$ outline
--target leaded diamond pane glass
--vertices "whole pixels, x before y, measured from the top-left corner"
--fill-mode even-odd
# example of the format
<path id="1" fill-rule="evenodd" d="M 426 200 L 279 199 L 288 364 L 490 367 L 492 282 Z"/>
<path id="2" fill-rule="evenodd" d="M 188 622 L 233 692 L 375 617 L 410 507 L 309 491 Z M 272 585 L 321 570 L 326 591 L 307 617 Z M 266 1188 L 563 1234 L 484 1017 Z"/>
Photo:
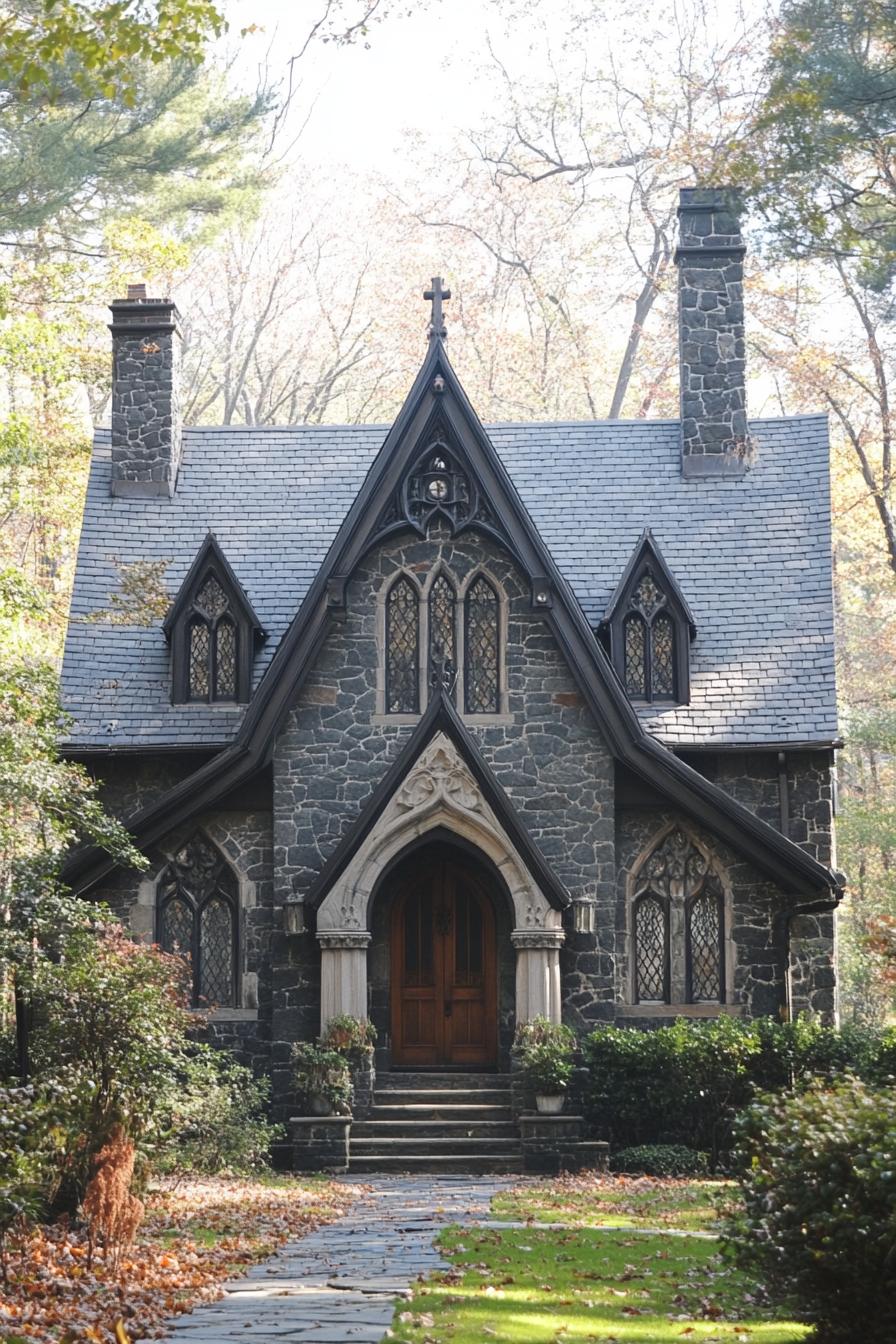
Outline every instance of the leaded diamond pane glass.
<path id="1" fill-rule="evenodd" d="M 387 602 L 387 707 L 389 713 L 416 712 L 418 708 L 418 609 L 416 592 L 407 580 L 401 579 L 391 588 Z"/>
<path id="2" fill-rule="evenodd" d="M 200 924 L 200 996 L 210 1004 L 222 1006 L 233 1006 L 233 933 L 231 912 L 227 903 L 219 897 L 214 897 L 202 909 Z"/>
<path id="3" fill-rule="evenodd" d="M 191 699 L 209 699 L 209 668 L 210 634 L 209 627 L 203 622 L 196 620 L 189 626 L 189 694 Z"/>
<path id="4" fill-rule="evenodd" d="M 624 624 L 624 660 L 626 692 L 632 696 L 645 697 L 647 693 L 646 668 L 645 625 L 639 616 L 628 616 Z"/>
<path id="5" fill-rule="evenodd" d="M 433 584 L 429 598 L 429 655 L 430 677 L 433 685 L 443 684 L 450 685 L 453 680 L 456 666 L 455 635 L 455 594 L 450 584 L 444 576 L 439 576 Z"/>
<path id="6" fill-rule="evenodd" d="M 639 1002 L 648 1001 L 665 1002 L 667 993 L 667 948 L 665 912 L 659 900 L 647 896 L 637 904 L 635 922 L 637 998 Z"/>
<path id="7" fill-rule="evenodd" d="M 236 657 L 237 647 L 236 630 L 232 622 L 225 618 L 220 621 L 215 632 L 215 699 L 236 699 Z"/>
<path id="8" fill-rule="evenodd" d="M 691 1002 L 713 1001 L 718 1003 L 721 998 L 721 948 L 720 907 L 718 897 L 710 892 L 705 892 L 696 898 L 691 906 L 689 926 L 690 980 Z"/>
<path id="9" fill-rule="evenodd" d="M 192 960 L 192 945 L 193 913 L 187 902 L 177 896 L 166 902 L 161 911 L 160 924 L 160 943 L 164 951 L 183 956 L 188 963 Z"/>
<path id="10" fill-rule="evenodd" d="M 479 577 L 472 586 L 466 597 L 466 644 L 465 695 L 467 712 L 474 713 L 496 712 L 499 708 L 498 699 L 498 606 L 496 593 L 485 579 Z"/>
<path id="11" fill-rule="evenodd" d="M 666 614 L 661 612 L 654 620 L 651 631 L 652 652 L 651 675 L 651 692 L 653 698 L 671 698 L 674 694 L 674 635 L 672 619 Z"/>
<path id="12" fill-rule="evenodd" d="M 633 603 L 649 621 L 653 614 L 665 601 L 665 596 L 657 585 L 652 575 L 648 572 L 643 575 L 636 588 L 633 597 Z"/>
<path id="13" fill-rule="evenodd" d="M 228 602 L 225 592 L 214 576 L 209 575 L 200 588 L 196 598 L 196 603 L 204 612 L 213 617 L 219 616 L 228 608 Z"/>

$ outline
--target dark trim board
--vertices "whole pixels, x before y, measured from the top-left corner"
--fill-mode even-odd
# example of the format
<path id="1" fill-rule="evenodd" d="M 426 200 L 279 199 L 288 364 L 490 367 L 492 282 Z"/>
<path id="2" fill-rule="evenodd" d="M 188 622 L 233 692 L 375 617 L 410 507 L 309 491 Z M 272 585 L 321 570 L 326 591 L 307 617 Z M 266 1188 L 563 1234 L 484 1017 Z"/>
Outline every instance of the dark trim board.
<path id="1" fill-rule="evenodd" d="M 503 530 L 510 553 L 532 584 L 533 609 L 542 613 L 612 754 L 689 816 L 703 824 L 791 895 L 842 894 L 842 879 L 709 782 L 646 733 L 574 595 L 546 547 L 459 382 L 440 340 L 433 340 L 409 394 L 304 599 L 251 700 L 234 743 L 155 803 L 130 817 L 127 823 L 139 848 L 153 844 L 176 825 L 209 808 L 271 759 L 278 730 L 338 615 L 332 606 L 331 580 L 351 574 L 376 537 L 383 513 L 419 451 L 419 435 L 436 412 L 449 425 L 463 464 Z M 64 878 L 78 891 L 86 891 L 117 865 L 95 849 L 71 860 Z"/>

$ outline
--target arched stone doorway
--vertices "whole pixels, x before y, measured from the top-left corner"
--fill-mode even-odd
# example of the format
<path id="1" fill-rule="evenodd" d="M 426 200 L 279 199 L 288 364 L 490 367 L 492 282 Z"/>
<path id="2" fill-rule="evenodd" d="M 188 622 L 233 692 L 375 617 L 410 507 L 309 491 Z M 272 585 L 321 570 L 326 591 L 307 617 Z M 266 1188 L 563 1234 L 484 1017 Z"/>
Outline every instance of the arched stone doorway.
<path id="1" fill-rule="evenodd" d="M 345 1012 L 362 1019 L 372 1014 L 367 967 L 376 908 L 385 904 L 375 897 L 395 867 L 413 852 L 449 837 L 453 847 L 464 849 L 490 874 L 511 922 L 498 944 L 499 965 L 504 952 L 515 957 L 512 1017 L 517 1025 L 540 1015 L 560 1021 L 559 951 L 564 939 L 560 910 L 552 905 L 452 741 L 440 732 L 434 737 L 376 815 L 375 824 L 361 829 L 350 857 L 340 866 L 317 907 L 317 937 L 321 950 L 321 1029 L 335 1016 Z"/>
<path id="2" fill-rule="evenodd" d="M 390 1012 L 392 1064 L 421 1067 L 453 1066 L 490 1067 L 498 1061 L 498 981 L 495 883 L 485 868 L 452 846 L 436 843 L 417 848 L 395 867 L 384 882 L 381 898 L 388 902 L 390 931 Z"/>

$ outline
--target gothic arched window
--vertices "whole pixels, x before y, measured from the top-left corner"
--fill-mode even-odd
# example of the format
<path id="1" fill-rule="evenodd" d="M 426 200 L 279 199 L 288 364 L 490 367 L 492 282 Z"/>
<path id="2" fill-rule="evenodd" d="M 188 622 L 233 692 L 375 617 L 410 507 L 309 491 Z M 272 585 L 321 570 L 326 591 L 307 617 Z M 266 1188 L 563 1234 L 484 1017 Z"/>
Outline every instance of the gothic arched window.
<path id="1" fill-rule="evenodd" d="M 627 693 L 632 697 L 650 700 L 676 699 L 675 672 L 675 626 L 667 610 L 667 596 L 659 586 L 649 569 L 642 575 L 629 600 L 630 609 L 623 619 L 624 639 L 624 678 Z"/>
<path id="2" fill-rule="evenodd" d="M 416 713 L 419 708 L 419 619 L 417 591 L 409 579 L 402 576 L 392 586 L 387 596 L 385 633 L 386 653 L 386 705 L 388 713 Z"/>
<path id="3" fill-rule="evenodd" d="M 465 597 L 465 644 L 464 695 L 466 713 L 496 713 L 500 709 L 499 690 L 499 607 L 497 594 L 491 584 L 480 575 L 470 587 Z"/>
<path id="4" fill-rule="evenodd" d="M 684 1003 L 725 1003 L 726 996 L 725 935 L 726 906 L 722 881 L 705 854 L 683 830 L 677 826 L 663 833 L 639 867 L 634 877 L 630 908 L 632 955 L 632 994 L 635 1002 Z"/>
<path id="5" fill-rule="evenodd" d="M 428 681 L 432 689 L 443 686 L 450 691 L 453 687 L 457 676 L 456 637 L 456 602 L 454 589 L 445 575 L 440 573 L 433 583 L 428 597 L 428 640 L 429 644 L 428 661 L 429 672 Z"/>
<path id="6" fill-rule="evenodd" d="M 189 969 L 192 1003 L 196 1006 L 235 1007 L 237 1003 L 238 890 L 235 876 L 221 855 L 204 837 L 197 835 L 177 853 L 162 875 L 157 888 L 157 939 L 163 950 L 183 958 Z"/>
<path id="7" fill-rule="evenodd" d="M 689 696 L 689 644 L 696 631 L 693 619 L 679 588 L 663 559 L 651 534 L 646 532 L 632 557 L 607 609 L 603 625 L 609 629 L 613 663 L 630 697 L 636 700 L 687 703 Z"/>
<path id="8" fill-rule="evenodd" d="M 210 574 L 203 582 L 193 600 L 194 613 L 189 623 L 189 659 L 187 673 L 187 696 L 188 700 L 219 701 L 236 699 L 238 655 L 238 635 L 226 593 L 214 575 Z"/>
<path id="9" fill-rule="evenodd" d="M 245 702 L 249 698 L 255 641 L 264 634 L 246 595 L 211 533 L 201 548 L 167 616 L 163 627 L 172 647 L 172 699 L 174 703 L 202 702 L 206 703 Z"/>

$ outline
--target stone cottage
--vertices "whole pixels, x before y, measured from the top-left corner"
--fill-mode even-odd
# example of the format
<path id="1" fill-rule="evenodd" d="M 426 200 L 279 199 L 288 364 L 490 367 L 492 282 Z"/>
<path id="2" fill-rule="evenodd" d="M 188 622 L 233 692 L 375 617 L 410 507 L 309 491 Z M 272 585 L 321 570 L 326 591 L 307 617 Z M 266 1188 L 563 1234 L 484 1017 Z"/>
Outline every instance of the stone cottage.
<path id="1" fill-rule="evenodd" d="M 645 1027 L 678 1016 L 836 1014 L 835 912 L 843 880 L 832 866 L 833 756 L 836 738 L 827 425 L 823 415 L 746 421 L 742 235 L 732 200 L 722 190 L 683 190 L 679 213 L 681 420 L 481 424 L 446 354 L 442 281 L 433 280 L 428 351 L 392 426 L 184 427 L 179 409 L 180 325 L 175 304 L 134 289 L 111 307 L 114 374 L 111 430 L 97 430 L 63 669 L 66 755 L 85 762 L 151 862 L 145 875 L 118 870 L 97 851 L 78 856 L 69 876 L 79 892 L 108 901 L 134 931 L 189 959 L 195 1004 L 212 1007 L 211 1034 L 272 1078 L 276 1105 L 290 1111 L 290 1048 L 342 1012 L 374 1021 L 382 1086 L 443 1087 L 477 1088 L 498 1108 L 515 1027 L 540 1013 L 584 1031 L 601 1022 Z M 395 1157 L 373 1122 L 352 1140 L 353 1160 L 382 1169 L 415 1153 L 412 1129 Z"/>

